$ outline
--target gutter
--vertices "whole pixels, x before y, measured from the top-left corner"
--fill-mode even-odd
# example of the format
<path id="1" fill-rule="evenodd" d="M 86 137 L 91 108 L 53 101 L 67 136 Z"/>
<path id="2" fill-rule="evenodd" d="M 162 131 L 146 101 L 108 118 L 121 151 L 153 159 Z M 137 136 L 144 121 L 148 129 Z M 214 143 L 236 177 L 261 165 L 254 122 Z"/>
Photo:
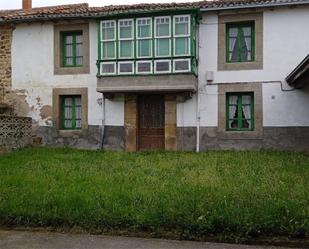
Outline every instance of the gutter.
<path id="1" fill-rule="evenodd" d="M 243 9 L 259 8 L 276 7 L 292 6 L 303 5 L 309 5 L 309 1 L 307 0 L 305 0 L 301 2 L 293 2 L 281 3 L 263 4 L 254 4 L 239 6 L 233 6 L 219 7 L 201 8 L 200 9 L 201 12 L 216 11 L 224 10 Z"/>

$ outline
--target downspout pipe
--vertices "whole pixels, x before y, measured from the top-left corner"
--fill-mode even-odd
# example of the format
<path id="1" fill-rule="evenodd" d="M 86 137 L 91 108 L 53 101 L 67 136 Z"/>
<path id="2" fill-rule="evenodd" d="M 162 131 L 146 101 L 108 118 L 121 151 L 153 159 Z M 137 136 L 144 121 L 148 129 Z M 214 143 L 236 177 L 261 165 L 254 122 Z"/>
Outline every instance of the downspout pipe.
<path id="1" fill-rule="evenodd" d="M 104 149 L 105 132 L 106 115 L 106 107 L 105 109 L 106 104 L 105 97 L 103 93 L 102 94 L 102 119 L 101 136 L 101 142 L 100 149 Z"/>

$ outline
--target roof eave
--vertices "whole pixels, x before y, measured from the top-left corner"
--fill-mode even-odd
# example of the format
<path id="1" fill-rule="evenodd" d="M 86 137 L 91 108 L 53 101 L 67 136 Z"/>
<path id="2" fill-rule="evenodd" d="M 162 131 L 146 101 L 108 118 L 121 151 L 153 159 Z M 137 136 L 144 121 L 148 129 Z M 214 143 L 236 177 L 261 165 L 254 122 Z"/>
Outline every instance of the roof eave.
<path id="1" fill-rule="evenodd" d="M 202 12 L 215 11 L 226 10 L 241 9 L 260 8 L 279 7 L 290 6 L 305 5 L 309 5 L 309 1 L 307 0 L 305 0 L 301 2 L 292 2 L 284 3 L 258 4 L 254 4 L 238 6 L 234 6 L 218 7 L 200 8 L 201 13 Z"/>

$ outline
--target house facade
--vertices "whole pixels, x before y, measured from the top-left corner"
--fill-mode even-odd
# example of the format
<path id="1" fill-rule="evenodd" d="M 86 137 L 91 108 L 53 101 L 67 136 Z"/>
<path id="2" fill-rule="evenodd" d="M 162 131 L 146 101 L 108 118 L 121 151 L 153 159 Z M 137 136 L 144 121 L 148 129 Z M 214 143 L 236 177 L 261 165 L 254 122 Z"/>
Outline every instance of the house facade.
<path id="1" fill-rule="evenodd" d="M 145 4 L 122 6 L 90 7 L 86 4 L 69 5 L 41 8 L 31 8 L 31 0 L 24 1 L 24 9 L 0 12 L 1 56 L 0 84 L 3 90 L 2 101 L 13 107 L 15 115 L 31 117 L 33 121 L 33 132 L 44 146 L 65 146 L 132 151 L 158 149 L 200 151 L 218 149 L 280 149 L 305 150 L 309 148 L 309 109 L 308 60 L 303 60 L 309 53 L 309 0 L 245 1 L 209 1 L 175 4 Z"/>

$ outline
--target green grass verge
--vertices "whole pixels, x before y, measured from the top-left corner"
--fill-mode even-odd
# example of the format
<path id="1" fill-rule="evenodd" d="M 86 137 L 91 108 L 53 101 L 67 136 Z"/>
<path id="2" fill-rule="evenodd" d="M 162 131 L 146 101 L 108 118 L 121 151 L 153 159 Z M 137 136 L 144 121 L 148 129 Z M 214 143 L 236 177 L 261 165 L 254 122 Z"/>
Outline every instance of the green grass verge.
<path id="1" fill-rule="evenodd" d="M 0 156 L 0 225 L 71 227 L 77 226 L 89 230 L 127 230 L 156 232 L 172 231 L 183 238 L 196 239 L 206 236 L 231 236 L 241 238 L 255 237 L 261 235 L 286 236 L 307 236 L 309 229 L 309 156 L 301 153 L 268 151 L 254 152 L 238 152 L 232 151 L 199 153 L 162 152 L 144 153 L 125 153 L 94 151 L 85 151 L 70 149 L 31 148 Z"/>

